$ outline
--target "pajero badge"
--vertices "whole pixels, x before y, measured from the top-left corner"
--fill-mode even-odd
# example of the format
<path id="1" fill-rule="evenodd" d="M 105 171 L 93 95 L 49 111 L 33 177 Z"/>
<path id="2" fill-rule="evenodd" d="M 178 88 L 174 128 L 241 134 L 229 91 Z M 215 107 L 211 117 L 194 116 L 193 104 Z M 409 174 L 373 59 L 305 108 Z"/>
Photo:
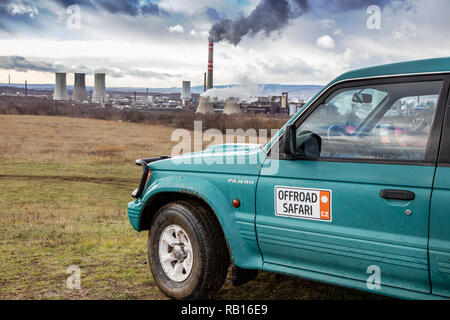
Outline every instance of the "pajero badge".
<path id="1" fill-rule="evenodd" d="M 302 219 L 326 221 L 331 222 L 332 220 L 331 204 L 332 198 L 332 190 L 311 189 L 292 187 L 275 186 L 275 215 Z"/>

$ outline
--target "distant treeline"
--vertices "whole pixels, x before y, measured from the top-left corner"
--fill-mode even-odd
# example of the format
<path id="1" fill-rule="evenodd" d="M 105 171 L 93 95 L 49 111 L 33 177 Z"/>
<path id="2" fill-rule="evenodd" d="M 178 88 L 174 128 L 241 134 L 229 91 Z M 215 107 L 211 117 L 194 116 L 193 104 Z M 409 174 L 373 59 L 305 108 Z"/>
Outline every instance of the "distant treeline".
<path id="1" fill-rule="evenodd" d="M 0 114 L 31 115 L 60 116 L 130 122 L 158 125 L 164 125 L 176 128 L 181 128 L 192 130 L 194 126 L 194 121 L 202 121 L 202 126 L 203 130 L 214 128 L 219 130 L 225 133 L 226 129 L 241 129 L 246 130 L 251 128 L 256 130 L 265 129 L 269 130 L 281 128 L 287 120 L 286 116 L 278 115 L 280 116 L 256 114 L 226 115 L 219 113 L 211 115 L 202 115 L 196 114 L 192 111 L 152 111 L 148 112 L 127 109 L 121 110 L 114 108 L 102 108 L 97 104 L 87 104 L 63 101 L 56 101 L 35 97 L 0 96 Z"/>

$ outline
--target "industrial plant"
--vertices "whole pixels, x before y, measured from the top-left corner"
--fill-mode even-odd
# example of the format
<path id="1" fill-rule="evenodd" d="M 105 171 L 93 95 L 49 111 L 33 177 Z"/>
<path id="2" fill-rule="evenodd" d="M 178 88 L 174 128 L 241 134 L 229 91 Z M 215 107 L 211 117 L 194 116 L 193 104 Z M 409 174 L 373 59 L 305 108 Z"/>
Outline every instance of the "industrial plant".
<path id="1" fill-rule="evenodd" d="M 212 114 L 221 113 L 228 115 L 248 113 L 252 114 L 291 115 L 304 105 L 304 101 L 295 99 L 290 100 L 287 91 L 277 95 L 254 97 L 249 101 L 242 101 L 238 98 L 231 96 L 220 99 L 207 92 L 214 88 L 214 41 L 208 40 L 207 70 L 203 74 L 203 93 L 192 93 L 191 81 L 187 80 L 182 81 L 180 92 L 149 92 L 150 89 L 135 91 L 120 89 L 107 88 L 107 73 L 97 72 L 88 76 L 93 78 L 94 88 L 86 86 L 86 73 L 74 73 L 74 79 L 73 86 L 67 86 L 67 72 L 56 72 L 54 87 L 51 92 L 47 89 L 41 89 L 29 90 L 27 81 L 23 88 L 17 87 L 12 88 L 8 78 L 8 87 L 0 87 L 0 95 L 19 95 L 41 97 L 62 102 L 76 102 L 96 105 L 102 108 L 113 108 L 121 110 L 135 110 L 144 112 L 163 111 L 194 112 L 198 114 Z"/>
<path id="2" fill-rule="evenodd" d="M 227 115 L 237 114 L 245 112 L 272 114 L 286 114 L 293 115 L 300 108 L 304 105 L 304 101 L 289 101 L 287 92 L 283 92 L 281 96 L 258 97 L 255 101 L 250 103 L 241 101 L 237 98 L 232 96 L 228 97 L 223 101 L 215 101 L 216 99 L 210 97 L 206 92 L 200 96 L 199 103 L 195 113 L 204 114 L 212 114 L 218 112 L 222 112 Z M 204 77 L 204 92 L 214 88 L 213 80 L 214 82 L 214 42 L 209 39 L 208 46 L 208 57 L 207 72 Z"/>

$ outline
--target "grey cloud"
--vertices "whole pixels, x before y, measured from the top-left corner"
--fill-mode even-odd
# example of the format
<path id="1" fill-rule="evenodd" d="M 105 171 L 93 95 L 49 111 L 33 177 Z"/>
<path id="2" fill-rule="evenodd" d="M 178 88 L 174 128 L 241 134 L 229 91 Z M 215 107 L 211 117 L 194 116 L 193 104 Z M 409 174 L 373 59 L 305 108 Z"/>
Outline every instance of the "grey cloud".
<path id="1" fill-rule="evenodd" d="M 97 69 L 82 65 L 72 66 L 67 66 L 60 63 L 52 63 L 41 61 L 32 61 L 20 56 L 0 56 L 0 69 L 11 70 L 19 72 L 26 72 L 30 71 L 47 72 L 51 73 L 56 72 L 81 73 L 92 74 L 96 72 L 103 72 L 112 77 L 117 78 L 121 78 L 126 76 L 130 76 L 138 78 L 146 78 L 163 80 L 164 79 L 182 76 L 178 74 L 161 73 L 154 71 L 143 70 L 127 68 L 105 68 Z"/>
<path id="2" fill-rule="evenodd" d="M 58 70 L 55 64 L 40 61 L 36 62 L 33 62 L 23 57 L 19 56 L 0 56 L 0 69 L 13 70 L 20 72 L 34 71 L 49 72 L 54 72 L 58 71 Z"/>
<path id="3" fill-rule="evenodd" d="M 131 16 L 137 16 L 139 13 L 139 1 L 136 0 L 120 1 L 102 0 L 98 0 L 96 1 L 92 1 L 94 4 L 103 9 L 111 13 L 119 14 L 123 14 Z"/>
<path id="4" fill-rule="evenodd" d="M 67 7 L 71 5 L 76 5 L 88 7 L 94 7 L 94 5 L 91 0 L 53 0 L 57 3 L 58 3 L 64 7 Z"/>
<path id="5" fill-rule="evenodd" d="M 152 3 L 147 3 L 141 7 L 141 11 L 144 16 L 158 16 L 161 14 L 168 14 L 167 12 L 159 7 L 159 5 Z"/>
<path id="6" fill-rule="evenodd" d="M 377 5 L 382 8 L 389 4 L 393 2 L 392 0 L 310 0 L 311 6 L 316 9 L 324 10 L 328 12 L 343 12 L 362 9 L 362 8 L 366 8 L 372 5 Z"/>
<path id="7" fill-rule="evenodd" d="M 28 15 L 32 13 L 36 13 L 38 11 L 35 5 L 33 5 L 30 1 L 26 0 L 0 0 L 0 15 Z M 11 9 L 15 6 L 15 10 Z"/>
<path id="8" fill-rule="evenodd" d="M 33 21 L 34 17 L 38 15 L 39 11 L 37 7 L 30 2 L 26 0 L 0 0 L 0 29 L 7 29 L 5 26 L 11 22 L 20 23 Z"/>
<path id="9" fill-rule="evenodd" d="M 215 22 L 225 18 L 224 17 L 224 16 L 218 12 L 215 8 L 210 7 L 206 7 L 203 12 L 203 13 L 209 20 Z"/>
<path id="10" fill-rule="evenodd" d="M 76 1 L 68 0 L 54 0 L 64 7 L 72 5 L 78 5 L 82 7 L 90 8 L 92 10 L 103 10 L 113 14 L 118 14 L 130 16 L 134 17 L 139 15 L 148 16 L 157 16 L 161 14 L 166 14 L 168 13 L 164 10 L 157 4 L 150 1 L 146 1 L 142 2 L 138 0 L 124 0 L 120 1 L 102 0 L 80 0 Z"/>
<path id="11" fill-rule="evenodd" d="M 267 37 L 273 32 L 278 32 L 285 28 L 291 20 L 295 19 L 312 10 L 318 10 L 330 12 L 344 12 L 359 9 L 373 5 L 378 5 L 382 7 L 397 1 L 393 0 L 262 0 L 248 16 L 241 15 L 234 20 L 228 19 L 224 19 L 214 24 L 210 31 L 210 39 L 214 41 L 227 41 L 236 45 L 247 35 L 254 36 L 262 31 Z"/>
<path id="12" fill-rule="evenodd" d="M 219 41 L 226 40 L 236 45 L 241 41 L 242 37 L 248 34 L 253 36 L 262 31 L 267 35 L 274 31 L 278 31 L 286 27 L 290 19 L 292 19 L 304 13 L 308 8 L 307 0 L 294 0 L 295 8 L 288 0 L 262 0 L 254 10 L 247 17 L 242 15 L 233 20 L 227 19 L 220 21 L 213 26 L 210 31 L 210 39 L 214 41 Z"/>

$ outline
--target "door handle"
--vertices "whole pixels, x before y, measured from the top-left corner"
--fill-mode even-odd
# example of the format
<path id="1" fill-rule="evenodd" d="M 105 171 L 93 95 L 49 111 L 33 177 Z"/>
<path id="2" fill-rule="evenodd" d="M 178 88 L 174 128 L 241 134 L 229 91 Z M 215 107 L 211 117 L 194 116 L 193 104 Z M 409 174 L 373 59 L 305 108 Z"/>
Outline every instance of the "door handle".
<path id="1" fill-rule="evenodd" d="M 380 191 L 380 197 L 384 199 L 400 200 L 405 201 L 410 201 L 415 199 L 415 193 L 410 191 L 404 190 L 385 189 L 385 190 Z"/>

